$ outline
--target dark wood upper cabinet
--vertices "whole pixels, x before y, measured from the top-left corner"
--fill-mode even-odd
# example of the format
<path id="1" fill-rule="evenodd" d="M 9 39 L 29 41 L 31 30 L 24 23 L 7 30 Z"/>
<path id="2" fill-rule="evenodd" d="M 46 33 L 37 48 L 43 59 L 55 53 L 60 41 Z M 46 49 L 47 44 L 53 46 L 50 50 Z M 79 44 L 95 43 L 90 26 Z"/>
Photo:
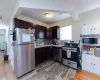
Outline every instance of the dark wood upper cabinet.
<path id="1" fill-rule="evenodd" d="M 33 24 L 25 21 L 21 20 L 15 18 L 14 20 L 15 26 L 15 28 L 22 28 L 26 29 L 30 28 L 34 29 L 35 28 Z"/>
<path id="2" fill-rule="evenodd" d="M 47 29 L 47 37 L 48 39 L 52 39 L 52 27 L 51 27 Z"/>
<path id="3" fill-rule="evenodd" d="M 47 36 L 47 28 L 43 26 L 37 25 L 36 24 L 35 31 L 35 38 L 38 39 L 45 39 Z"/>
<path id="4" fill-rule="evenodd" d="M 60 33 L 59 26 L 56 26 L 48 28 L 48 29 L 47 31 L 47 27 L 46 27 L 39 25 L 33 25 L 32 23 L 21 20 L 15 18 L 14 21 L 15 24 L 15 28 L 20 28 L 29 29 L 27 28 L 35 29 L 35 38 L 38 39 L 47 39 L 45 38 L 52 39 L 59 39 L 60 37 Z"/>
<path id="5" fill-rule="evenodd" d="M 56 26 L 52 27 L 52 38 L 55 39 L 59 39 L 60 37 L 60 30 L 59 26 Z"/>

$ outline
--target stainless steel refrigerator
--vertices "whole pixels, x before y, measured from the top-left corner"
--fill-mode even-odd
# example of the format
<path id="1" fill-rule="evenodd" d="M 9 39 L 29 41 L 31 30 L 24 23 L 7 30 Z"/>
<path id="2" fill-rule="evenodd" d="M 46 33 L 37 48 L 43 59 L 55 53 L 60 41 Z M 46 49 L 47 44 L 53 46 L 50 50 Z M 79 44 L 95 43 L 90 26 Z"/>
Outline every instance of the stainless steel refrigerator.
<path id="1" fill-rule="evenodd" d="M 21 77 L 22 76 L 35 69 L 35 47 L 34 43 L 35 45 L 34 37 L 35 39 L 34 32 L 36 31 L 32 30 L 24 29 L 17 28 L 15 29 L 16 35 L 14 35 L 16 44 L 15 43 L 14 50 L 14 57 L 15 55 L 14 60 L 14 67 L 17 78 Z"/>

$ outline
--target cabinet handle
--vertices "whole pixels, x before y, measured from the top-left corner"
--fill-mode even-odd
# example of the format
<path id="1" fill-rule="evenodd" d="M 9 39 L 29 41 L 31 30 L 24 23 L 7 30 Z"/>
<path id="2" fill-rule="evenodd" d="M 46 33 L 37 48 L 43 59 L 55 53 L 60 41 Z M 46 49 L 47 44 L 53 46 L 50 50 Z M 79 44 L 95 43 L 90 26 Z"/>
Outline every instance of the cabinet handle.
<path id="1" fill-rule="evenodd" d="M 94 65 L 95 67 L 95 64 Z"/>
<path id="2" fill-rule="evenodd" d="M 94 29 L 95 31 L 95 28 Z"/>

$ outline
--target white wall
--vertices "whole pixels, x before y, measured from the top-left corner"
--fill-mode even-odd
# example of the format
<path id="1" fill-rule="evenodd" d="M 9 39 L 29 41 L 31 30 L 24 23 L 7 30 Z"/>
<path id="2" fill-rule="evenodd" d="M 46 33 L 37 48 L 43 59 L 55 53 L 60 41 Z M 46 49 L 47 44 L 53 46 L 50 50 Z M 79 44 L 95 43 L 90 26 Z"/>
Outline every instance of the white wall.
<path id="1" fill-rule="evenodd" d="M 0 29 L 0 34 L 6 34 L 6 29 Z"/>
<path id="2" fill-rule="evenodd" d="M 18 19 L 22 20 L 33 23 L 34 24 L 38 24 L 44 26 L 49 27 L 49 25 L 39 21 L 31 19 L 31 18 L 21 15 L 16 19 Z"/>
<path id="3" fill-rule="evenodd" d="M 72 25 L 72 40 L 79 40 L 80 38 L 81 30 L 83 25 L 86 24 L 86 25 L 89 24 L 100 24 L 100 7 L 99 9 L 95 9 L 95 10 L 84 13 L 79 15 L 79 21 L 75 21 L 71 18 L 66 19 L 59 22 L 54 23 L 49 26 L 51 27 L 57 25 L 61 27 L 69 25 Z"/>
<path id="4" fill-rule="evenodd" d="M 7 37 L 7 52 L 9 56 L 10 61 L 11 59 L 11 64 L 14 70 L 14 56 L 15 58 L 14 47 L 12 45 L 13 40 L 12 39 L 13 35 L 11 35 L 11 33 L 14 27 L 14 25 L 13 18 L 10 23 L 9 28 L 7 30 L 7 35 L 6 33 Z"/>

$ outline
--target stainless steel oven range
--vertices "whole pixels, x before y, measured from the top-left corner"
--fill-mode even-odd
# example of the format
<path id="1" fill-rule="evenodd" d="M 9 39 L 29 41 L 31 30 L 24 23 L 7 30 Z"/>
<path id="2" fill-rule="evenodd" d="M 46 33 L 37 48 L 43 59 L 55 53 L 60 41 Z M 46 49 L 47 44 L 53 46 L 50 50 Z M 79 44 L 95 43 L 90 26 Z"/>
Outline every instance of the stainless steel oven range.
<path id="1" fill-rule="evenodd" d="M 79 64 L 80 64 L 80 60 L 79 62 L 80 58 L 80 51 L 78 45 L 79 44 L 73 43 L 67 43 L 66 46 L 65 45 L 62 49 L 62 63 L 67 66 L 77 69 Z"/>

